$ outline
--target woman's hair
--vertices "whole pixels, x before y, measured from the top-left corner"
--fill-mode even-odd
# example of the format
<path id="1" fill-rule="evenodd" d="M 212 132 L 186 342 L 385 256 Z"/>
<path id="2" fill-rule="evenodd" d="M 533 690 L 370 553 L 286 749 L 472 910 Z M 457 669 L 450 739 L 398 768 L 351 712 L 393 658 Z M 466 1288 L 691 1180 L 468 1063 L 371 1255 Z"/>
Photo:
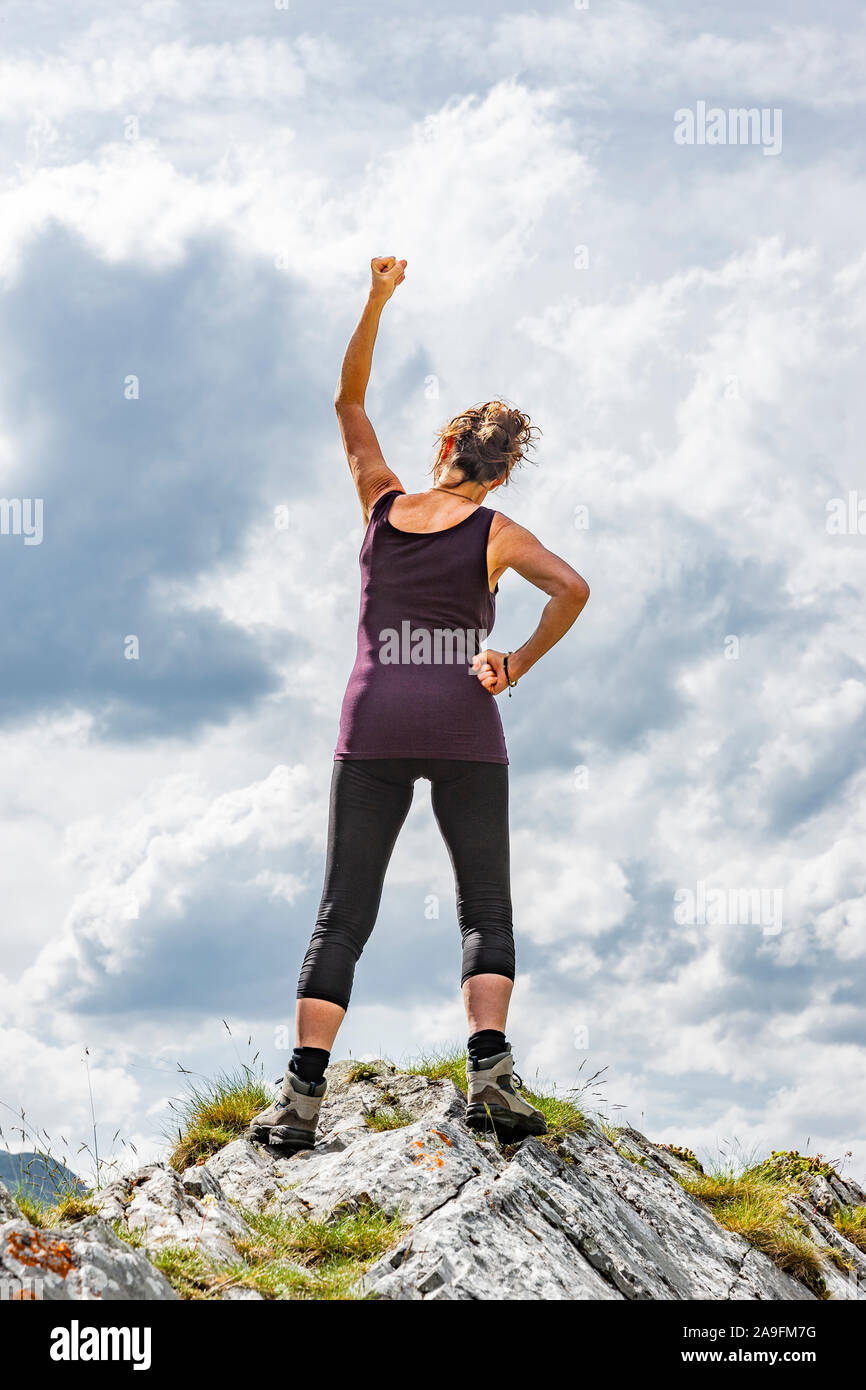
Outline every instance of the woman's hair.
<path id="1" fill-rule="evenodd" d="M 534 448 L 534 439 L 540 432 L 530 421 L 528 416 L 499 400 L 493 400 L 470 408 L 456 416 L 438 432 L 439 450 L 434 467 L 439 463 L 442 448 L 451 443 L 446 459 L 442 461 L 443 466 L 457 466 L 462 470 L 466 479 L 474 482 L 491 483 L 501 479 L 507 483 L 511 470 L 525 461 L 529 449 Z"/>

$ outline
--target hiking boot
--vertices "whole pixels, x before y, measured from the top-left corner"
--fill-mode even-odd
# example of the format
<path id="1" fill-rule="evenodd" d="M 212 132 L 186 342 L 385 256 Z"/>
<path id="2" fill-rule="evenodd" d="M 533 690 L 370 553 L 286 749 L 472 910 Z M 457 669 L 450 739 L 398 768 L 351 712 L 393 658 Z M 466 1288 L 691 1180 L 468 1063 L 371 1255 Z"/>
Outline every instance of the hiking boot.
<path id="1" fill-rule="evenodd" d="M 467 1058 L 468 1100 L 465 1120 L 468 1128 L 484 1132 L 492 1129 L 501 1142 L 511 1143 L 530 1135 L 547 1134 L 547 1126 L 543 1114 L 528 1103 L 514 1088 L 523 1088 L 524 1083 L 514 1071 L 512 1053 L 509 1049 L 492 1057 L 479 1060 L 471 1057 Z"/>
<path id="2" fill-rule="evenodd" d="M 316 1130 L 322 1101 L 327 1087 L 325 1079 L 317 1084 L 305 1082 L 287 1068 L 282 1084 L 281 1094 L 270 1107 L 253 1118 L 246 1132 L 246 1138 L 266 1144 L 271 1144 L 293 1152 L 314 1147 Z"/>

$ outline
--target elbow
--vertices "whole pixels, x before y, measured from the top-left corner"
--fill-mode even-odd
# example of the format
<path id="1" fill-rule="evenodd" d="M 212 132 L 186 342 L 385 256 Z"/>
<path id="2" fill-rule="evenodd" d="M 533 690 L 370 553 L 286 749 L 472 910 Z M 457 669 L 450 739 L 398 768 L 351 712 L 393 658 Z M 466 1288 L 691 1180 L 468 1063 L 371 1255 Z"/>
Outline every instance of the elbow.
<path id="1" fill-rule="evenodd" d="M 353 409 L 364 409 L 364 402 L 350 396 L 342 389 L 338 386 L 334 398 L 334 407 L 338 416 Z"/>
<path id="2" fill-rule="evenodd" d="M 568 586 L 567 593 L 568 600 L 574 605 L 576 614 L 580 613 L 586 604 L 590 595 L 590 588 L 586 581 L 577 574 Z"/>

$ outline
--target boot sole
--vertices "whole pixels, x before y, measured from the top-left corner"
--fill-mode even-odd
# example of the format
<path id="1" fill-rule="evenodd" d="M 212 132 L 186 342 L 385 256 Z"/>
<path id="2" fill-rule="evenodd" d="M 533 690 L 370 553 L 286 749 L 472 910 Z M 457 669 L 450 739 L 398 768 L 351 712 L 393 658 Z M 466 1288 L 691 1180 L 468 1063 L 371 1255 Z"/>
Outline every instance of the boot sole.
<path id="1" fill-rule="evenodd" d="M 504 1107 L 479 1103 L 468 1105 L 465 1120 L 466 1126 L 475 1131 L 484 1133 L 493 1131 L 501 1142 L 512 1143 L 526 1137 L 541 1135 L 548 1133 L 546 1122 L 542 1119 L 538 1120 L 518 1115 Z"/>
<path id="2" fill-rule="evenodd" d="M 303 1150 L 313 1150 L 316 1138 L 308 1131 L 287 1126 L 275 1126 L 270 1128 L 269 1139 L 269 1146 L 285 1152 L 297 1152 Z"/>
<path id="3" fill-rule="evenodd" d="M 253 1141 L 288 1152 L 296 1152 L 303 1149 L 310 1150 L 314 1148 L 315 1138 L 311 1138 L 309 1132 L 286 1126 L 259 1126 L 248 1129 L 246 1137 Z"/>

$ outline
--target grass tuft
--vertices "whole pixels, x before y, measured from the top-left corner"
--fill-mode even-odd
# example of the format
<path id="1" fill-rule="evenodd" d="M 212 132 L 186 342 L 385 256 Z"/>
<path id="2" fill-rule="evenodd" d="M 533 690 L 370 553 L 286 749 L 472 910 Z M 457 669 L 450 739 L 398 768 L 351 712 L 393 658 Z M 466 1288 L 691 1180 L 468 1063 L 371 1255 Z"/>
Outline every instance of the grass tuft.
<path id="1" fill-rule="evenodd" d="M 414 1116 L 404 1108 L 398 1105 L 390 1105 L 374 1110 L 368 1111 L 365 1115 L 365 1120 L 368 1127 L 375 1131 L 383 1131 L 394 1130 L 408 1126 L 414 1122 Z"/>
<path id="2" fill-rule="evenodd" d="M 225 1266 L 218 1266 L 199 1252 L 186 1247 L 176 1246 L 165 1246 L 150 1252 L 150 1259 L 154 1266 L 161 1271 L 178 1294 L 185 1300 L 208 1300 L 218 1297 L 217 1287 L 226 1277 Z"/>
<path id="3" fill-rule="evenodd" d="M 118 1218 L 110 1223 L 113 1231 L 120 1239 L 133 1248 L 140 1249 L 145 1248 L 145 1232 L 136 1227 L 128 1227 L 122 1218 Z"/>
<path id="4" fill-rule="evenodd" d="M 403 1233 L 403 1224 L 370 1205 L 361 1209 L 329 1222 L 300 1217 L 240 1211 L 249 1226 L 249 1235 L 237 1240 L 238 1260 L 232 1264 L 216 1263 L 200 1252 L 183 1247 L 164 1247 L 152 1253 L 152 1260 L 184 1300 L 217 1301 L 228 1287 L 243 1287 L 260 1293 L 265 1299 L 353 1301 L 366 1297 L 357 1288 L 364 1271 Z"/>
<path id="5" fill-rule="evenodd" d="M 704 1175 L 704 1168 L 692 1150 L 688 1148 L 670 1144 L 661 1144 L 657 1146 L 692 1168 L 699 1174 Z"/>
<path id="6" fill-rule="evenodd" d="M 54 1226 L 63 1226 L 75 1223 L 84 1219 L 88 1216 L 99 1214 L 99 1208 L 97 1202 L 90 1197 L 80 1193 L 68 1192 L 49 1209 L 47 1214 L 50 1219 L 47 1224 Z"/>
<path id="7" fill-rule="evenodd" d="M 238 1242 L 238 1248 L 247 1266 L 250 1285 L 267 1297 L 283 1299 L 353 1300 L 363 1296 L 357 1292 L 357 1284 L 365 1269 L 396 1241 L 404 1230 L 403 1223 L 371 1205 L 329 1222 L 270 1214 L 242 1213 L 251 1228 L 251 1236 Z"/>
<path id="8" fill-rule="evenodd" d="M 587 1123 L 586 1117 L 574 1101 L 561 1097 L 554 1092 L 538 1091 L 524 1085 L 522 1094 L 528 1102 L 543 1113 L 548 1126 L 549 1135 L 540 1137 L 540 1143 L 556 1150 L 567 1134 L 584 1131 Z M 430 1080 L 450 1079 L 461 1092 L 467 1093 L 466 1063 L 467 1051 L 457 1046 L 447 1046 L 435 1051 L 422 1054 L 400 1070 L 406 1074 L 427 1076 Z M 506 1154 L 516 1147 L 510 1144 L 503 1149 Z"/>
<path id="9" fill-rule="evenodd" d="M 68 1190 L 55 1203 L 48 1203 L 30 1193 L 20 1191 L 15 1198 L 16 1204 L 27 1221 L 37 1229 L 55 1230 L 75 1223 L 90 1215 L 98 1214 L 99 1210 L 97 1203 L 90 1197 L 82 1193 Z"/>
<path id="10" fill-rule="evenodd" d="M 272 1103 L 274 1094 L 261 1075 L 244 1066 L 238 1071 L 220 1074 L 202 1086 L 191 1084 L 182 1099 L 173 1106 L 178 1116 L 178 1128 L 169 1162 L 178 1171 L 207 1158 L 243 1134 L 252 1118 Z"/>
<path id="11" fill-rule="evenodd" d="M 354 1065 L 347 1074 L 347 1082 L 354 1083 L 372 1080 L 376 1078 L 379 1074 L 375 1066 L 364 1062 L 359 1062 Z"/>
<path id="12" fill-rule="evenodd" d="M 751 1170 L 773 1181 L 789 1182 L 794 1181 L 798 1182 L 811 1176 L 823 1176 L 830 1179 L 839 1176 L 834 1166 L 820 1154 L 810 1156 L 801 1154 L 795 1150 L 790 1151 L 771 1151 L 771 1156 L 758 1164 Z"/>
<path id="13" fill-rule="evenodd" d="M 46 1229 L 50 1228 L 46 1218 L 49 1208 L 47 1203 L 30 1192 L 20 1189 L 12 1194 L 15 1202 L 23 1217 L 28 1221 L 30 1225 L 38 1229 Z"/>
<path id="14" fill-rule="evenodd" d="M 405 1074 L 424 1076 L 431 1080 L 451 1080 L 458 1089 L 465 1094 L 467 1090 L 466 1067 L 467 1054 L 465 1049 L 453 1044 L 431 1052 L 420 1054 L 407 1065 L 398 1069 Z"/>
<path id="15" fill-rule="evenodd" d="M 585 1130 L 587 1123 L 586 1117 L 574 1103 L 553 1093 L 547 1094 L 524 1087 L 522 1094 L 529 1103 L 542 1112 L 547 1123 L 549 1134 L 541 1138 L 543 1142 L 555 1145 L 559 1143 L 570 1133 L 579 1133 Z"/>
<path id="16" fill-rule="evenodd" d="M 724 1228 L 742 1236 L 750 1244 L 764 1253 L 780 1268 L 804 1284 L 819 1297 L 826 1297 L 824 1277 L 827 1254 L 811 1241 L 802 1223 L 791 1213 L 789 1202 L 797 1190 L 794 1183 L 761 1173 L 759 1167 L 737 1174 L 729 1170 L 680 1180 L 684 1188 L 707 1205 L 717 1220 Z"/>
<path id="17" fill-rule="evenodd" d="M 848 1241 L 862 1251 L 866 1252 L 866 1206 L 856 1206 L 844 1207 L 834 1213 L 833 1221 L 836 1228 Z"/>

